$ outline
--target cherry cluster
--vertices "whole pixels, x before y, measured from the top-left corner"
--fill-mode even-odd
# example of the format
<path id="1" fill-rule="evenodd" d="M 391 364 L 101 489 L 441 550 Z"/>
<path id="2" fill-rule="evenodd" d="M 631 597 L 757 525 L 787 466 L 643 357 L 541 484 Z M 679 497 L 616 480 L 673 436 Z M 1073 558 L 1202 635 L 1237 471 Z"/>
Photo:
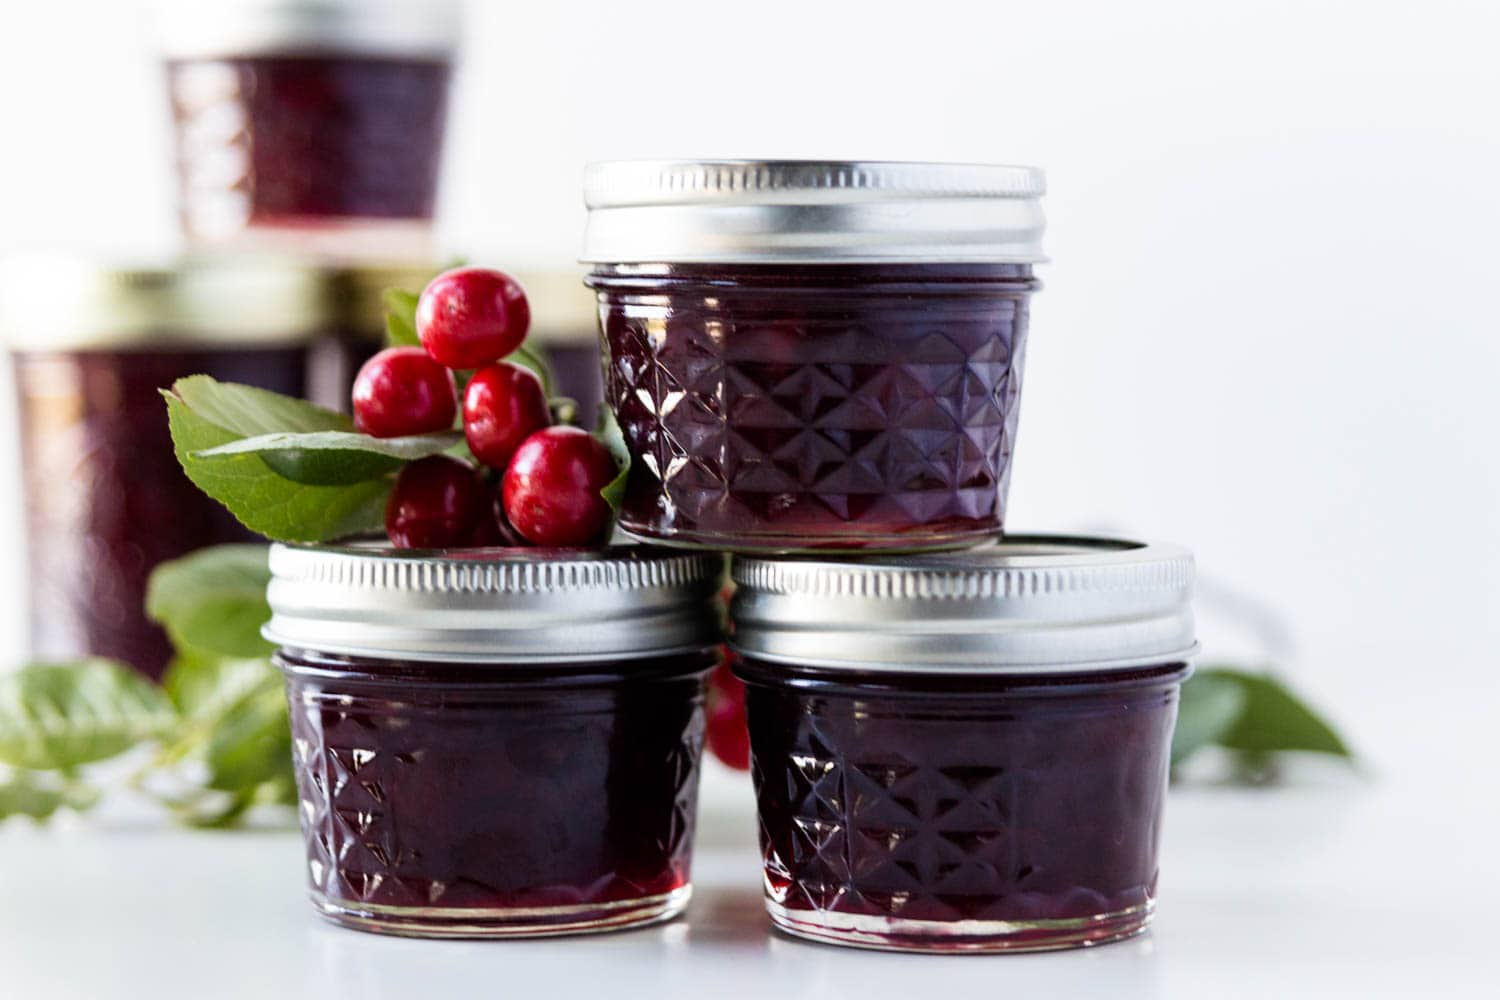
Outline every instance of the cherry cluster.
<path id="1" fill-rule="evenodd" d="M 614 460 L 603 443 L 577 427 L 555 425 L 543 383 L 530 368 L 503 360 L 523 344 L 530 324 L 530 308 L 523 289 L 513 277 L 496 270 L 466 267 L 444 272 L 427 285 L 417 302 L 416 329 L 422 347 L 390 347 L 371 358 L 359 371 L 353 390 L 353 418 L 359 431 L 384 439 L 450 430 L 460 415 L 468 448 L 478 466 L 456 457 L 436 455 L 410 462 L 401 470 L 386 509 L 385 524 L 391 544 L 405 549 L 503 545 L 582 546 L 601 541 L 612 514 L 600 491 L 617 475 Z M 460 403 L 454 372 L 469 373 Z"/>

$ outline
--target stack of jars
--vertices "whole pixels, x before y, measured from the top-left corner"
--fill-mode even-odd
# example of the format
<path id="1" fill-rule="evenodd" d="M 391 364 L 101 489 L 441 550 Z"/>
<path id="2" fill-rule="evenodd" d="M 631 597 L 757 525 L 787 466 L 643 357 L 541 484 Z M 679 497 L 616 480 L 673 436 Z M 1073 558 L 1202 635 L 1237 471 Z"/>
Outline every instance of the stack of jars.
<path id="1" fill-rule="evenodd" d="M 400 934 L 498 936 L 610 929 L 668 918 L 685 906 L 702 729 L 702 677 L 716 660 L 724 553 L 733 587 L 727 639 L 733 669 L 746 683 L 767 909 L 783 931 L 834 943 L 903 950 L 992 951 L 1056 948 L 1115 940 L 1144 929 L 1153 910 L 1171 725 L 1194 645 L 1191 556 L 1174 546 L 1101 538 L 1002 535 L 1034 267 L 1040 259 L 1042 174 L 1032 168 L 898 163 L 732 161 L 601 164 L 587 173 L 587 252 L 607 356 L 605 393 L 633 457 L 619 527 L 639 541 L 599 551 L 499 550 L 405 553 L 374 546 L 273 549 L 270 626 L 289 680 L 313 901 L 341 923 Z"/>

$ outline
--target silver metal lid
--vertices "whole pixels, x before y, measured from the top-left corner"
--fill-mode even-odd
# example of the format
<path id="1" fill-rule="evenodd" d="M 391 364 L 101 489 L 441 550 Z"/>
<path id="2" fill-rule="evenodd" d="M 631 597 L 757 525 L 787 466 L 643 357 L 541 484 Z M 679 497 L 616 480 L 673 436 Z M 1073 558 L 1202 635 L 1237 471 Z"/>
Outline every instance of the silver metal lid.
<path id="1" fill-rule="evenodd" d="M 719 160 L 715 161 L 622 161 L 591 164 L 585 171 L 585 201 L 589 211 L 582 260 L 598 264 L 667 263 L 1042 262 L 1044 174 L 1037 167 L 901 162 Z"/>
<path id="2" fill-rule="evenodd" d="M 196 59 L 240 56 L 330 52 L 375 55 L 443 57 L 455 49 L 460 31 L 461 6 L 458 0 L 157 0 L 154 20 L 159 49 L 169 59 Z"/>
<path id="3" fill-rule="evenodd" d="M 702 649 L 720 641 L 718 616 L 712 602 L 719 588 L 722 563 L 718 555 L 677 552 L 626 545 L 599 551 L 496 549 L 414 552 L 374 544 L 347 546 L 271 546 L 268 598 L 273 614 L 262 633 L 279 646 L 361 657 L 449 662 L 556 662 L 627 659 Z"/>
<path id="4" fill-rule="evenodd" d="M 998 544 L 963 552 L 842 562 L 807 559 L 734 558 L 731 575 L 738 587 L 731 605 L 732 649 L 756 659 L 789 664 L 878 671 L 961 673 L 1092 672 L 1184 661 L 1196 652 L 1191 600 L 1193 556 L 1181 547 L 1097 538 L 1011 535 Z"/>

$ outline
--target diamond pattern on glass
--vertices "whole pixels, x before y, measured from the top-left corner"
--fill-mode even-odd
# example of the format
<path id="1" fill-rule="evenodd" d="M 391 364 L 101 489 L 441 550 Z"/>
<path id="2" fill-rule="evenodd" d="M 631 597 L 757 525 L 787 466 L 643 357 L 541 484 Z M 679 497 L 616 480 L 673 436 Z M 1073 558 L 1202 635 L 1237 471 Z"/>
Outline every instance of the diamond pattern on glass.
<path id="1" fill-rule="evenodd" d="M 640 305 L 603 308 L 610 353 L 605 390 L 637 461 L 623 512 L 627 527 L 650 534 L 697 533 L 740 535 L 788 533 L 891 534 L 923 528 L 992 529 L 1001 516 L 1016 431 L 1025 307 L 1013 298 L 933 302 L 918 310 L 872 299 L 772 318 L 729 318 L 730 308 Z"/>
<path id="2" fill-rule="evenodd" d="M 469 907 L 548 906 L 635 899 L 670 892 L 688 883 L 703 723 L 697 675 L 643 686 L 628 697 L 594 692 L 543 706 L 534 698 L 475 704 L 476 694 L 416 703 L 344 696 L 312 687 L 291 687 L 294 753 L 310 883 L 315 891 L 333 900 L 401 907 Z"/>

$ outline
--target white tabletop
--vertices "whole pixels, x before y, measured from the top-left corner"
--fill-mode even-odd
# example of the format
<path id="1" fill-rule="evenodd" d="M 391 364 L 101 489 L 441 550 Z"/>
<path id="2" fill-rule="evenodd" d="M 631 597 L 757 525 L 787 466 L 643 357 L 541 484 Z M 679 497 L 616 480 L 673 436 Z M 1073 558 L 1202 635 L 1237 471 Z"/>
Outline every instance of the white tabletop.
<path id="1" fill-rule="evenodd" d="M 665 926 L 600 936 L 515 942 L 447 942 L 392 939 L 334 927 L 316 917 L 303 896 L 300 839 L 290 830 L 196 834 L 128 818 L 76 821 L 45 831 L 12 821 L 0 830 L 0 998 L 290 998 L 585 997 L 871 997 L 891 995 L 1000 996 L 1230 997 L 1495 995 L 1498 966 L 1491 939 L 1500 878 L 1494 847 L 1496 789 L 1487 766 L 1484 789 L 1418 780 L 1421 770 L 1375 778 L 1326 776 L 1279 789 L 1177 788 L 1170 798 L 1157 923 L 1144 937 L 1089 950 L 1038 955 L 929 957 L 864 952 L 809 944 L 772 934 L 761 910 L 747 789 L 720 770 L 710 777 L 695 869 L 696 895 L 685 917 Z M 1491 836 L 1459 836 L 1481 823 Z"/>

